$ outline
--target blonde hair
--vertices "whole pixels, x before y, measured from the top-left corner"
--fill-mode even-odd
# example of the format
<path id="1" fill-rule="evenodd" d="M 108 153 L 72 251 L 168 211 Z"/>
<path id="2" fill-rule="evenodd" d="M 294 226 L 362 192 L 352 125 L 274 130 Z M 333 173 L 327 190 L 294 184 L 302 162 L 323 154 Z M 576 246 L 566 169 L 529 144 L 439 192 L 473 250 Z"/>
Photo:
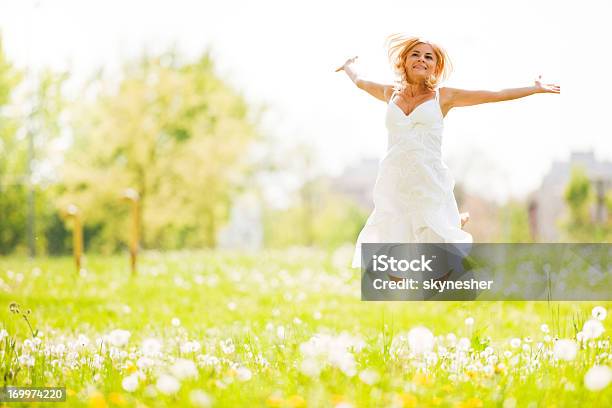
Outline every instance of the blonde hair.
<path id="1" fill-rule="evenodd" d="M 396 33 L 388 36 L 385 41 L 385 47 L 387 48 L 389 60 L 394 71 L 397 77 L 395 89 L 398 90 L 404 89 L 409 83 L 405 63 L 410 51 L 419 44 L 427 44 L 432 47 L 437 61 L 434 73 L 425 80 L 425 85 L 432 90 L 434 89 L 449 76 L 453 68 L 447 53 L 443 48 L 436 44 L 418 37 L 410 36 L 400 33 Z"/>

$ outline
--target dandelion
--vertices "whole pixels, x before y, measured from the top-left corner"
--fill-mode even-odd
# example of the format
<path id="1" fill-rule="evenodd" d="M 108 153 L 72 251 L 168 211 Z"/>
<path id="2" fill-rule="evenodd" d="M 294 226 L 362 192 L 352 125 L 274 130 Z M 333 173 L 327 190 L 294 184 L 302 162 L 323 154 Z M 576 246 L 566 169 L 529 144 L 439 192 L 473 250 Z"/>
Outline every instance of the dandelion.
<path id="1" fill-rule="evenodd" d="M 82 348 L 86 348 L 90 343 L 90 341 L 88 337 L 82 334 L 80 334 L 77 339 L 77 345 Z"/>
<path id="2" fill-rule="evenodd" d="M 35 364 L 35 359 L 34 357 L 30 355 L 24 354 L 19 357 L 18 360 L 20 364 L 29 367 L 33 367 Z"/>
<path id="3" fill-rule="evenodd" d="M 471 345 L 471 343 L 469 339 L 465 337 L 462 337 L 459 341 L 457 345 L 457 349 L 463 351 L 467 351 L 470 349 Z"/>
<path id="4" fill-rule="evenodd" d="M 140 357 L 137 361 L 136 364 L 139 369 L 144 370 L 148 368 L 153 367 L 155 364 L 154 360 L 148 357 L 142 356 L 144 357 Z"/>
<path id="5" fill-rule="evenodd" d="M 592 309 L 592 314 L 593 318 L 594 318 L 601 321 L 605 320 L 605 319 L 607 315 L 607 311 L 604 307 L 600 306 L 597 306 Z"/>
<path id="6" fill-rule="evenodd" d="M 181 324 L 180 319 L 175 317 L 173 318 L 172 318 L 171 322 L 172 326 L 177 327 L 179 327 Z"/>
<path id="7" fill-rule="evenodd" d="M 138 374 L 134 373 L 122 379 L 122 387 L 125 391 L 129 392 L 133 392 L 137 389 L 139 380 L 137 375 Z"/>
<path id="8" fill-rule="evenodd" d="M 162 343 L 158 340 L 154 338 L 148 338 L 143 340 L 141 348 L 144 355 L 150 357 L 159 356 L 162 348 Z"/>
<path id="9" fill-rule="evenodd" d="M 575 359 L 578 349 L 578 345 L 575 341 L 567 339 L 562 339 L 557 341 L 554 345 L 553 350 L 555 358 L 560 360 L 571 361 Z"/>
<path id="10" fill-rule="evenodd" d="M 540 330 L 544 333 L 546 334 L 550 331 L 548 326 L 547 324 L 543 324 L 540 326 Z"/>
<path id="11" fill-rule="evenodd" d="M 111 345 L 117 347 L 121 347 L 127 344 L 131 334 L 130 332 L 126 330 L 117 329 L 112 331 L 107 335 L 107 339 Z"/>
<path id="12" fill-rule="evenodd" d="M 466 318 L 464 323 L 465 323 L 466 326 L 473 326 L 474 324 L 474 319 L 473 317 L 469 317 L 467 318 Z"/>
<path id="13" fill-rule="evenodd" d="M 198 378 L 198 371 L 195 363 L 191 360 L 179 358 L 174 363 L 170 368 L 171 373 L 177 378 L 181 380 L 189 378 Z"/>
<path id="14" fill-rule="evenodd" d="M 607 387 L 612 379 L 612 370 L 607 366 L 598 366 L 596 365 L 589 369 L 585 375 L 584 379 L 585 387 L 591 391 L 599 391 Z"/>
<path id="15" fill-rule="evenodd" d="M 89 406 L 93 408 L 103 408 L 107 407 L 107 404 L 104 396 L 101 392 L 96 390 L 92 392 L 89 396 Z"/>
<path id="16" fill-rule="evenodd" d="M 235 302 L 229 302 L 227 305 L 228 309 L 231 311 L 237 310 L 236 309 L 237 307 Z"/>
<path id="17" fill-rule="evenodd" d="M 605 330 L 600 320 L 591 319 L 585 322 L 582 330 L 583 334 L 583 338 L 585 341 L 591 339 L 595 339 L 601 335 Z"/>
<path id="18" fill-rule="evenodd" d="M 191 392 L 189 397 L 190 401 L 194 406 L 204 408 L 210 407 L 212 404 L 212 399 L 209 394 L 202 390 L 198 389 L 191 391 Z"/>
<path id="19" fill-rule="evenodd" d="M 421 354 L 432 350 L 434 343 L 434 335 L 430 330 L 422 326 L 412 328 L 408 334 L 408 342 L 410 350 L 416 354 Z"/>
<path id="20" fill-rule="evenodd" d="M 193 353 L 197 352 L 201 350 L 201 344 L 197 341 L 193 340 L 195 341 L 188 341 L 181 343 L 180 348 L 181 353 Z"/>
<path id="21" fill-rule="evenodd" d="M 379 381 L 380 377 L 380 376 L 377 371 L 374 370 L 370 368 L 369 368 L 362 370 L 359 374 L 359 379 L 366 384 L 371 385 L 373 385 Z"/>
<path id="22" fill-rule="evenodd" d="M 248 368 L 244 367 L 239 367 L 236 371 L 236 375 L 238 379 L 239 380 L 244 382 L 249 380 L 252 378 L 252 374 L 250 370 Z"/>
<path id="23" fill-rule="evenodd" d="M 230 354 L 234 352 L 235 351 L 235 347 L 231 338 L 228 338 L 228 339 L 220 341 L 220 346 L 224 354 Z"/>
<path id="24" fill-rule="evenodd" d="M 512 348 L 518 348 L 521 344 L 521 340 L 518 338 L 514 338 L 510 340 L 510 344 Z"/>
<path id="25" fill-rule="evenodd" d="M 304 374 L 311 377 L 318 377 L 322 369 L 322 364 L 316 359 L 312 358 L 308 358 L 303 360 L 300 366 L 300 371 Z"/>
<path id="26" fill-rule="evenodd" d="M 156 386 L 159 391 L 166 395 L 175 394 L 180 388 L 180 384 L 178 380 L 174 377 L 166 374 L 162 374 L 158 379 L 156 383 Z"/>

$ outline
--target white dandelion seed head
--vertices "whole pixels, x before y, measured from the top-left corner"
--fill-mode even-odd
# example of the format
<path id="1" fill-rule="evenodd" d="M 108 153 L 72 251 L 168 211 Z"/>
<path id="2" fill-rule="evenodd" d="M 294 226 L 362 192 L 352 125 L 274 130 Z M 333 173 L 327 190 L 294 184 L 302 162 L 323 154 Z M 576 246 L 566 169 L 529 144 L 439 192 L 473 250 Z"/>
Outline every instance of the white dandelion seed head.
<path id="1" fill-rule="evenodd" d="M 421 354 L 433 350 L 434 342 L 434 336 L 432 332 L 427 328 L 422 326 L 418 326 L 410 330 L 408 334 L 408 344 L 411 351 L 416 354 Z"/>
<path id="2" fill-rule="evenodd" d="M 370 385 L 371 386 L 375 384 L 379 381 L 380 377 L 379 373 L 375 370 L 370 368 L 367 368 L 359 372 L 359 379 L 366 384 Z"/>
<path id="3" fill-rule="evenodd" d="M 232 339 L 230 338 L 229 338 L 225 340 L 221 340 L 219 344 L 224 354 L 230 354 L 234 352 L 235 350 L 235 346 Z"/>
<path id="4" fill-rule="evenodd" d="M 174 394 L 179 391 L 180 387 L 180 383 L 177 378 L 166 374 L 161 374 L 156 383 L 156 388 L 162 393 L 167 395 Z"/>
<path id="5" fill-rule="evenodd" d="M 584 336 L 583 339 L 586 340 L 595 339 L 602 335 L 605 330 L 600 320 L 590 319 L 584 323 L 582 331 Z"/>
<path id="6" fill-rule="evenodd" d="M 549 333 L 549 328 L 547 324 L 543 324 L 540 326 L 540 330 L 544 333 Z"/>
<path id="7" fill-rule="evenodd" d="M 462 337 L 459 341 L 457 345 L 457 349 L 463 351 L 468 351 L 471 347 L 471 342 L 468 338 L 464 337 Z"/>
<path id="8" fill-rule="evenodd" d="M 607 311 L 604 307 L 600 306 L 597 306 L 592 309 L 592 317 L 596 319 L 602 321 L 607 317 Z"/>
<path id="9" fill-rule="evenodd" d="M 145 357 L 143 356 L 138 359 L 136 363 L 137 367 L 142 370 L 152 367 L 155 365 L 155 361 L 149 357 Z"/>
<path id="10" fill-rule="evenodd" d="M 514 338 L 510 340 L 510 344 L 512 348 L 518 348 L 521 344 L 521 339 L 517 338 Z"/>
<path id="11" fill-rule="evenodd" d="M 210 395 L 204 391 L 199 389 L 191 391 L 189 398 L 191 403 L 195 406 L 201 408 L 207 408 L 212 406 L 212 399 Z"/>
<path id="12" fill-rule="evenodd" d="M 122 387 L 125 391 L 129 392 L 133 392 L 137 389 L 139 381 L 138 374 L 134 373 L 122 379 Z"/>
<path id="13" fill-rule="evenodd" d="M 107 334 L 106 338 L 111 345 L 115 347 L 121 347 L 126 346 L 128 342 L 131 335 L 130 331 L 120 329 L 116 329 Z"/>
<path id="14" fill-rule="evenodd" d="M 175 317 L 173 318 L 172 318 L 171 322 L 172 326 L 177 327 L 179 327 L 181 324 L 181 322 L 179 318 Z"/>
<path id="15" fill-rule="evenodd" d="M 472 317 L 468 317 L 467 319 L 466 317 L 464 324 L 465 322 L 465 325 L 469 326 L 473 326 L 474 324 L 474 318 Z"/>
<path id="16" fill-rule="evenodd" d="M 236 369 L 236 375 L 238 379 L 239 380 L 243 382 L 248 381 L 252 378 L 252 373 L 248 368 L 244 367 L 240 367 Z"/>
<path id="17" fill-rule="evenodd" d="M 300 371 L 304 374 L 311 377 L 318 377 L 322 369 L 323 364 L 319 359 L 313 358 L 306 358 L 301 362 L 300 367 Z"/>
<path id="18" fill-rule="evenodd" d="M 177 378 L 181 380 L 189 378 L 198 378 L 198 371 L 195 362 L 187 359 L 179 358 L 174 363 L 170 368 L 170 372 Z"/>
<path id="19" fill-rule="evenodd" d="M 584 377 L 584 381 L 586 388 L 592 391 L 599 391 L 607 387 L 612 379 L 612 370 L 607 366 L 600 366 L 596 365 L 588 370 Z"/>
<path id="20" fill-rule="evenodd" d="M 566 339 L 562 339 L 555 342 L 553 349 L 554 357 L 560 360 L 570 361 L 574 360 L 577 354 L 578 348 L 578 344 L 574 340 Z"/>
<path id="21" fill-rule="evenodd" d="M 192 353 L 199 352 L 201 349 L 201 345 L 198 341 L 194 340 L 195 341 L 186 341 L 182 343 L 181 342 L 180 349 L 181 353 L 185 354 L 188 353 Z"/>
<path id="22" fill-rule="evenodd" d="M 162 344 L 158 339 L 152 338 L 148 338 L 144 340 L 143 339 L 141 348 L 143 353 L 143 355 L 151 357 L 158 356 L 161 354 Z"/>

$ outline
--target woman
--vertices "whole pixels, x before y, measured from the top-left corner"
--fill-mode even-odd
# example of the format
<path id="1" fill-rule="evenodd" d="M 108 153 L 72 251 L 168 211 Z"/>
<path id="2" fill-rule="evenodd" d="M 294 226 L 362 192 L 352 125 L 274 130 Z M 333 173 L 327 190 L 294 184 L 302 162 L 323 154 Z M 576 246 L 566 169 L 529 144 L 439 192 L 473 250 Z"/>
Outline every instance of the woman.
<path id="1" fill-rule="evenodd" d="M 472 243 L 472 235 L 461 229 L 470 216 L 466 213 L 459 214 L 453 191 L 455 182 L 441 156 L 443 119 L 452 108 L 516 99 L 539 93 L 560 93 L 560 87 L 552 84 L 543 84 L 540 76 L 533 86 L 492 91 L 475 91 L 437 86 L 449 75 L 451 66 L 447 54 L 440 46 L 420 38 L 394 34 L 387 38 L 388 56 L 399 81 L 394 85 L 377 83 L 363 79 L 355 70 L 355 57 L 348 60 L 335 71 L 344 71 L 356 85 L 376 98 L 387 103 L 386 124 L 388 131 L 388 146 L 386 154 L 380 163 L 373 195 L 375 208 L 358 237 L 352 264 L 355 268 L 361 265 L 361 243 Z"/>

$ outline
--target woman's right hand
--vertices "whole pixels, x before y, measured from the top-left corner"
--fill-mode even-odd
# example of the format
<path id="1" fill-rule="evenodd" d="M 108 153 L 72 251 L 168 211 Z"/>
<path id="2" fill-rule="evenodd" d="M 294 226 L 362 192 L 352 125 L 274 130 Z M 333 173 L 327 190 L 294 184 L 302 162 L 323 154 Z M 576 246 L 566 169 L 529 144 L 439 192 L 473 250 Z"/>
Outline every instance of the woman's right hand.
<path id="1" fill-rule="evenodd" d="M 355 62 L 355 60 L 359 57 L 357 56 L 350 58 L 341 66 L 336 69 L 335 72 L 338 72 L 345 69 L 346 66 Z"/>

